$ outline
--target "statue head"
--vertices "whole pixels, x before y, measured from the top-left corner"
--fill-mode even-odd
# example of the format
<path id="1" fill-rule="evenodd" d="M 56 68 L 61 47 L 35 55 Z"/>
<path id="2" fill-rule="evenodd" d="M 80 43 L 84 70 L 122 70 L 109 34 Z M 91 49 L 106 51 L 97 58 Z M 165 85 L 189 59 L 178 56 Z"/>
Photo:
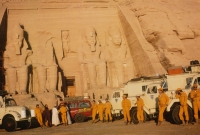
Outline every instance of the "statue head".
<path id="1" fill-rule="evenodd" d="M 61 36 L 62 40 L 64 40 L 68 39 L 69 35 L 69 31 L 67 30 L 63 30 Z"/>
<path id="2" fill-rule="evenodd" d="M 21 54 L 21 50 L 23 42 L 24 36 L 24 31 L 20 26 L 19 24 L 16 24 L 13 29 L 12 32 L 12 36 L 11 37 L 13 45 L 14 45 L 16 55 L 17 54 Z"/>
<path id="3" fill-rule="evenodd" d="M 97 40 L 96 39 L 96 31 L 93 27 L 89 26 L 87 27 L 85 27 L 84 30 L 84 34 L 85 40 L 90 47 L 91 51 L 95 51 L 96 49 L 95 48 Z"/>
<path id="4" fill-rule="evenodd" d="M 120 46 L 122 42 L 121 33 L 118 27 L 116 26 L 110 26 L 108 30 L 108 35 L 112 38 L 112 42 L 116 45 Z"/>

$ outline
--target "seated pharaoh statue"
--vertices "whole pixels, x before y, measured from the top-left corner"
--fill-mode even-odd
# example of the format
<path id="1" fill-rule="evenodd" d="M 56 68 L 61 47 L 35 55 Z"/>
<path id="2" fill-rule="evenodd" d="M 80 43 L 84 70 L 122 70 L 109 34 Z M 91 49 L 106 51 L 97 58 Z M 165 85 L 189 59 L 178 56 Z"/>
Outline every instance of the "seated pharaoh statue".
<path id="1" fill-rule="evenodd" d="M 33 54 L 31 58 L 33 69 L 33 77 L 34 75 L 33 81 L 38 84 L 38 88 L 37 88 L 32 92 L 37 93 L 51 92 L 55 90 L 56 90 L 57 82 L 57 65 L 56 63 L 54 50 L 52 41 L 52 37 L 51 33 L 43 31 L 41 31 L 37 33 L 38 39 L 38 43 L 33 47 L 35 48 Z M 33 85 L 35 85 L 34 83 Z"/>
<path id="2" fill-rule="evenodd" d="M 12 30 L 10 38 L 7 43 L 6 45 L 6 49 L 4 53 L 4 68 L 6 69 L 6 73 L 8 85 L 9 93 L 14 94 L 25 94 L 27 93 L 28 75 L 28 66 L 30 65 L 28 61 L 28 57 L 32 54 L 32 51 L 28 49 L 28 46 L 26 41 L 24 37 L 24 31 L 19 24 L 16 24 Z"/>
<path id="3" fill-rule="evenodd" d="M 84 89 L 90 89 L 101 88 L 106 86 L 106 65 L 105 61 L 101 59 L 102 51 L 101 53 L 101 48 L 97 35 L 96 31 L 93 27 L 89 26 L 87 27 L 85 27 L 83 31 L 83 42 L 79 49 L 78 54 L 79 61 L 81 65 L 81 68 L 83 75 L 86 79 L 83 80 L 89 80 L 89 82 L 83 82 L 86 84 L 86 88 L 85 86 Z M 90 84 L 88 88 L 87 85 L 87 84 L 89 83 Z"/>
<path id="4" fill-rule="evenodd" d="M 116 26 L 110 26 L 107 32 L 107 36 L 106 41 L 107 45 L 105 50 L 104 52 L 107 63 L 109 78 L 111 87 L 122 87 L 124 83 L 131 79 L 135 77 L 135 73 L 134 75 L 135 70 L 132 58 L 131 57 L 128 48 L 118 27 Z"/>

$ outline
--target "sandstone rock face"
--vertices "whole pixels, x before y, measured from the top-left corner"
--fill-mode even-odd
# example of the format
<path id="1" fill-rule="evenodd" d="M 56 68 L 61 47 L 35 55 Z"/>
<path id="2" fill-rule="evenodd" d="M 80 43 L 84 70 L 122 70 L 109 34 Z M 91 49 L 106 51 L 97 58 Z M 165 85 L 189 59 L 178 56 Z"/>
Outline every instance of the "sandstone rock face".
<path id="1" fill-rule="evenodd" d="M 183 66 L 188 65 L 190 60 L 199 59 L 198 55 L 199 47 L 198 43 L 200 38 L 199 37 L 199 33 L 200 27 L 199 23 L 200 5 L 199 1 L 193 0 L 177 0 L 173 1 L 161 0 L 141 1 L 137 0 L 132 3 L 130 8 L 138 20 L 142 29 L 145 39 L 154 47 L 158 54 L 159 59 L 161 63 L 166 69 L 171 66 L 175 66 L 179 65 Z"/>
<path id="2" fill-rule="evenodd" d="M 4 52 L 4 65 L 6 78 L 5 89 L 12 93 L 16 92 L 20 94 L 28 93 L 37 95 L 38 101 L 54 104 L 57 99 L 55 95 L 62 97 L 61 90 L 65 95 L 74 96 L 81 96 L 85 93 L 89 93 L 90 97 L 95 97 L 96 99 L 110 97 L 113 88 L 123 87 L 124 83 L 133 78 L 144 76 L 153 76 L 166 73 L 166 69 L 172 66 L 187 66 L 191 60 L 200 60 L 199 54 L 200 16 L 200 0 L 149 0 L 94 0 L 90 1 L 84 0 L 39 0 L 35 1 L 29 0 L 25 1 L 19 0 L 13 0 L 12 2 L 3 0 L 0 6 L 5 7 L 0 9 L 1 21 L 6 14 L 6 22 L 0 21 L 1 26 L 6 24 L 6 31 L 0 30 L 0 35 L 7 35 L 6 44 L 2 37 L 1 47 Z M 19 31 L 14 31 L 17 24 Z M 48 97 L 52 97 L 52 102 Z M 46 95 L 42 96 L 43 92 Z"/>

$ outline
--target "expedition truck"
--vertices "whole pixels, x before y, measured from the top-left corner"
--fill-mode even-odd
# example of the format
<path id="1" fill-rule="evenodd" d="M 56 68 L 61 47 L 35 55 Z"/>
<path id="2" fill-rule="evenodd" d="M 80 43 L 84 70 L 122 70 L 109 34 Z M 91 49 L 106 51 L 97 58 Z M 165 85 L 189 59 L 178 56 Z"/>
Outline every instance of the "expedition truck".
<path id="1" fill-rule="evenodd" d="M 7 97 L 8 94 L 4 91 L 0 91 L 0 126 L 2 126 L 6 131 L 11 132 L 16 130 L 16 128 L 27 129 L 31 126 L 31 113 L 29 109 L 27 107 L 23 106 L 17 106 L 16 102 L 15 101 L 12 97 Z"/>
<path id="2" fill-rule="evenodd" d="M 128 95 L 128 99 L 132 100 L 131 101 L 132 106 L 134 106 L 134 104 L 136 101 L 136 95 L 140 95 L 144 94 L 145 91 L 148 85 L 156 82 L 160 84 L 163 80 L 163 78 L 161 77 L 140 77 L 142 78 L 137 78 L 133 79 L 126 83 L 127 84 L 123 87 L 125 88 L 116 89 L 114 90 L 111 98 L 110 101 L 112 105 L 114 118 L 119 119 L 123 116 L 121 114 L 123 113 L 121 105 L 122 100 L 122 96 L 123 94 L 127 94 Z"/>
<path id="3" fill-rule="evenodd" d="M 130 112 L 132 119 L 132 121 L 136 124 L 138 123 L 137 116 L 137 106 L 135 105 L 137 98 L 136 100 L 136 95 L 140 94 L 140 96 L 144 101 L 144 122 L 149 119 L 157 117 L 158 113 L 158 90 L 161 86 L 164 89 L 165 93 L 169 96 L 170 100 L 166 110 L 169 114 L 175 123 L 179 124 L 182 122 L 179 118 L 179 110 L 180 106 L 179 99 L 175 99 L 175 92 L 177 88 L 182 88 L 184 92 L 188 95 L 188 102 L 187 100 L 189 115 L 189 122 L 193 121 L 193 112 L 191 100 L 189 97 L 189 94 L 191 91 L 193 84 L 197 83 L 199 87 L 200 83 L 200 74 L 196 72 L 195 71 L 191 70 L 191 72 L 186 72 L 181 74 L 171 75 L 165 75 L 165 77 L 159 81 L 150 83 L 151 84 L 147 84 L 147 82 L 144 82 L 144 84 L 137 85 L 138 83 L 137 81 L 133 81 L 129 83 L 122 89 L 115 90 L 113 91 L 113 95 L 110 101 L 113 106 L 113 112 L 112 112 L 115 116 L 119 116 L 123 113 L 121 105 L 122 97 L 123 94 L 127 94 L 131 102 L 131 106 Z M 145 90 L 142 88 L 146 87 L 146 89 Z M 197 69 L 195 68 L 190 68 L 193 69 Z"/>

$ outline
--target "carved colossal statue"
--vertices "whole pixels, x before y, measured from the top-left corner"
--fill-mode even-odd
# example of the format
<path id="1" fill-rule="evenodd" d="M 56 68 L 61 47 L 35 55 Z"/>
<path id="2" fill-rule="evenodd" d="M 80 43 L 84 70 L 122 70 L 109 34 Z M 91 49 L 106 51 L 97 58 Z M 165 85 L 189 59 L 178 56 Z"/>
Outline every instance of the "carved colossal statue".
<path id="1" fill-rule="evenodd" d="M 40 93 L 47 92 L 45 91 L 51 92 L 54 90 L 56 90 L 57 82 L 57 66 L 55 58 L 54 50 L 53 46 L 51 33 L 43 31 L 41 31 L 37 33 L 38 35 L 38 42 L 33 53 L 32 58 L 32 64 L 34 72 L 35 73 L 37 77 L 36 82 L 38 82 L 39 86 L 39 88 L 38 92 Z M 36 92 L 35 90 L 34 92 Z"/>
<path id="2" fill-rule="evenodd" d="M 123 83 L 135 77 L 134 72 L 134 65 L 131 57 L 128 51 L 128 49 L 123 38 L 119 29 L 117 26 L 112 26 L 110 27 L 109 27 L 106 40 L 107 44 L 105 51 L 105 58 L 107 62 L 108 69 L 110 81 L 111 86 L 114 87 L 119 87 L 123 86 Z"/>
<path id="3" fill-rule="evenodd" d="M 90 88 L 93 89 L 99 86 L 99 87 L 103 87 L 106 86 L 106 65 L 105 61 L 101 59 L 101 48 L 97 35 L 96 31 L 93 27 L 87 26 L 89 27 L 85 27 L 83 31 L 83 43 L 80 47 L 78 52 L 79 62 L 80 62 L 83 74 L 87 76 L 87 79 L 89 79 Z M 87 67 L 86 68 L 86 69 L 83 68 Z M 89 88 L 84 88 L 87 89 Z"/>
<path id="4" fill-rule="evenodd" d="M 28 74 L 28 69 L 29 63 L 28 65 L 27 58 L 32 54 L 32 50 L 28 50 L 28 46 L 26 41 L 24 38 L 24 31 L 20 26 L 19 24 L 16 24 L 12 30 L 10 40 L 7 44 L 6 46 L 6 50 L 4 53 L 4 68 L 6 69 L 7 81 L 8 81 L 9 93 L 14 94 L 18 93 L 19 94 L 26 94 L 27 92 Z"/>

